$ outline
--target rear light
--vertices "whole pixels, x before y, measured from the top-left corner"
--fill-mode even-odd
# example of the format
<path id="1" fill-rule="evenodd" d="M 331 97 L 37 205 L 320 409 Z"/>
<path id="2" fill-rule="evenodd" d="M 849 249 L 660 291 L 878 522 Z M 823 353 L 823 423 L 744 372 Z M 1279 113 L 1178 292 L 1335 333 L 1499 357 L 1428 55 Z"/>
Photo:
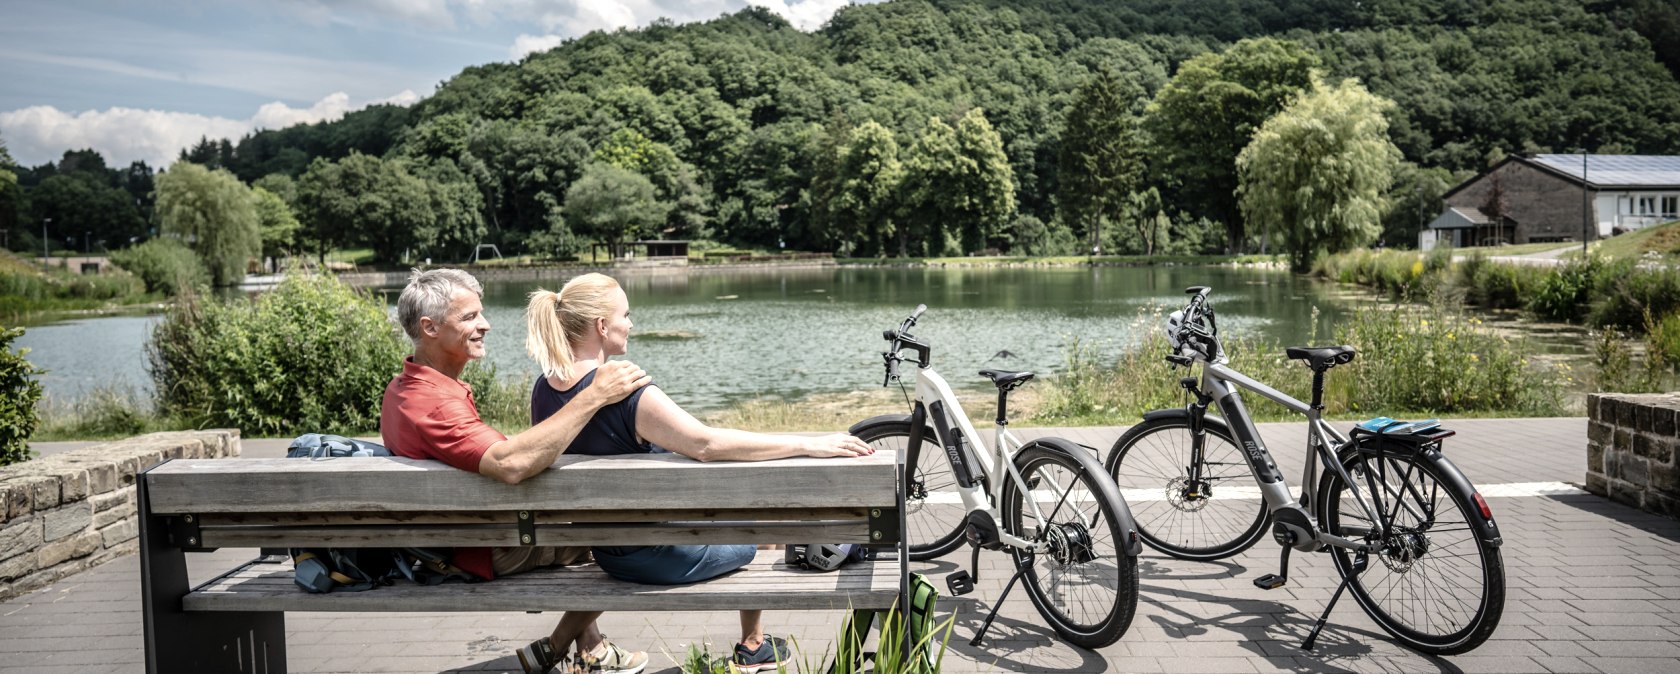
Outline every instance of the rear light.
<path id="1" fill-rule="evenodd" d="M 1472 495 L 1474 501 L 1484 519 L 1491 520 L 1493 519 L 1490 507 L 1480 493 L 1477 492 Z"/>

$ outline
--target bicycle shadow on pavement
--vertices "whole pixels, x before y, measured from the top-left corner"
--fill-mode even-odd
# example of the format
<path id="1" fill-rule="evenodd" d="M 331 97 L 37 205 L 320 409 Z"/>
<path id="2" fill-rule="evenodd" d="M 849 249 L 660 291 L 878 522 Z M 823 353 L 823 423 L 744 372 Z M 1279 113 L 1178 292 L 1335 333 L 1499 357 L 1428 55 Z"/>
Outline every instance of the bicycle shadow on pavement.
<path id="1" fill-rule="evenodd" d="M 1258 599 L 1240 599 L 1140 582 L 1139 613 L 1164 631 L 1171 638 L 1194 642 L 1217 632 L 1237 635 L 1240 647 L 1258 657 L 1267 657 L 1273 665 L 1300 672 L 1348 674 L 1376 670 L 1388 671 L 1395 664 L 1393 671 L 1418 672 L 1431 668 L 1443 674 L 1463 674 L 1461 669 L 1443 658 L 1415 653 L 1394 643 L 1389 635 L 1337 623 L 1335 615 L 1347 610 L 1359 610 L 1350 597 L 1344 597 L 1345 603 L 1339 603 L 1311 651 L 1299 648 L 1318 618 L 1322 604 L 1313 604 L 1308 612 L 1286 602 Z M 1139 560 L 1140 580 L 1168 582 L 1246 577 L 1247 567 L 1229 561 L 1199 562 L 1194 564 L 1221 568 L 1207 573 L 1187 573 L 1164 566 L 1154 559 Z M 1377 652 L 1372 643 L 1388 644 L 1408 655 L 1404 665 L 1384 661 L 1389 658 Z M 1196 608 L 1223 607 L 1229 610 L 1212 615 L 1191 613 L 1178 605 L 1189 599 Z M 1284 658 L 1294 658 L 1296 665 L 1285 667 Z"/>

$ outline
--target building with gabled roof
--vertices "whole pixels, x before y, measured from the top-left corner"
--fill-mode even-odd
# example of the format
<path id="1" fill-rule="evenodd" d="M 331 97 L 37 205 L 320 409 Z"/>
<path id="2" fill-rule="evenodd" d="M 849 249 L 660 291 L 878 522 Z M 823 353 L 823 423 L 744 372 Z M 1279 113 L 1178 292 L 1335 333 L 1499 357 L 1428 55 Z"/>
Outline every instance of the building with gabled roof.
<path id="1" fill-rule="evenodd" d="M 1680 219 L 1680 156 L 1540 154 L 1531 157 L 1511 156 L 1443 195 L 1444 209 L 1420 235 L 1420 248 L 1428 249 L 1441 242 L 1461 247 L 1510 243 L 1592 240 Z"/>

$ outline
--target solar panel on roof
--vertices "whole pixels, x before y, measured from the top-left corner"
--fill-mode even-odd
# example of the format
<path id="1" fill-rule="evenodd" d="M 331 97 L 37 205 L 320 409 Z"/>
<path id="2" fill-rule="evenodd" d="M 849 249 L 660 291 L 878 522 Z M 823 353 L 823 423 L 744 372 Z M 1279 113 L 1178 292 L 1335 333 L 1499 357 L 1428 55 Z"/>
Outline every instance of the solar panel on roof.
<path id="1" fill-rule="evenodd" d="M 1594 155 L 1587 156 L 1587 179 L 1592 185 L 1602 187 L 1633 186 L 1680 186 L 1680 156 L 1626 155 Z M 1579 180 L 1582 172 L 1582 154 L 1542 154 L 1533 156 L 1532 161 Z"/>

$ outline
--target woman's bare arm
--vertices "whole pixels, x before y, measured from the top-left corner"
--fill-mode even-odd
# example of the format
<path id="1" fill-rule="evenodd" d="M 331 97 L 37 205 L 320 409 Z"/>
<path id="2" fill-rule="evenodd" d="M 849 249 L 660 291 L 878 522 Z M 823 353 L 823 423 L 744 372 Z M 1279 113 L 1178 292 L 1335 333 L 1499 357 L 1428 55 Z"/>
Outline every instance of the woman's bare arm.
<path id="1" fill-rule="evenodd" d="M 772 435 L 729 429 L 712 428 L 700 422 L 676 404 L 658 386 L 648 386 L 640 399 L 636 416 L 636 430 L 643 438 L 671 451 L 701 461 L 752 461 L 801 456 L 824 457 L 852 457 L 873 454 L 873 448 L 855 437 L 843 433 L 817 436 Z"/>

